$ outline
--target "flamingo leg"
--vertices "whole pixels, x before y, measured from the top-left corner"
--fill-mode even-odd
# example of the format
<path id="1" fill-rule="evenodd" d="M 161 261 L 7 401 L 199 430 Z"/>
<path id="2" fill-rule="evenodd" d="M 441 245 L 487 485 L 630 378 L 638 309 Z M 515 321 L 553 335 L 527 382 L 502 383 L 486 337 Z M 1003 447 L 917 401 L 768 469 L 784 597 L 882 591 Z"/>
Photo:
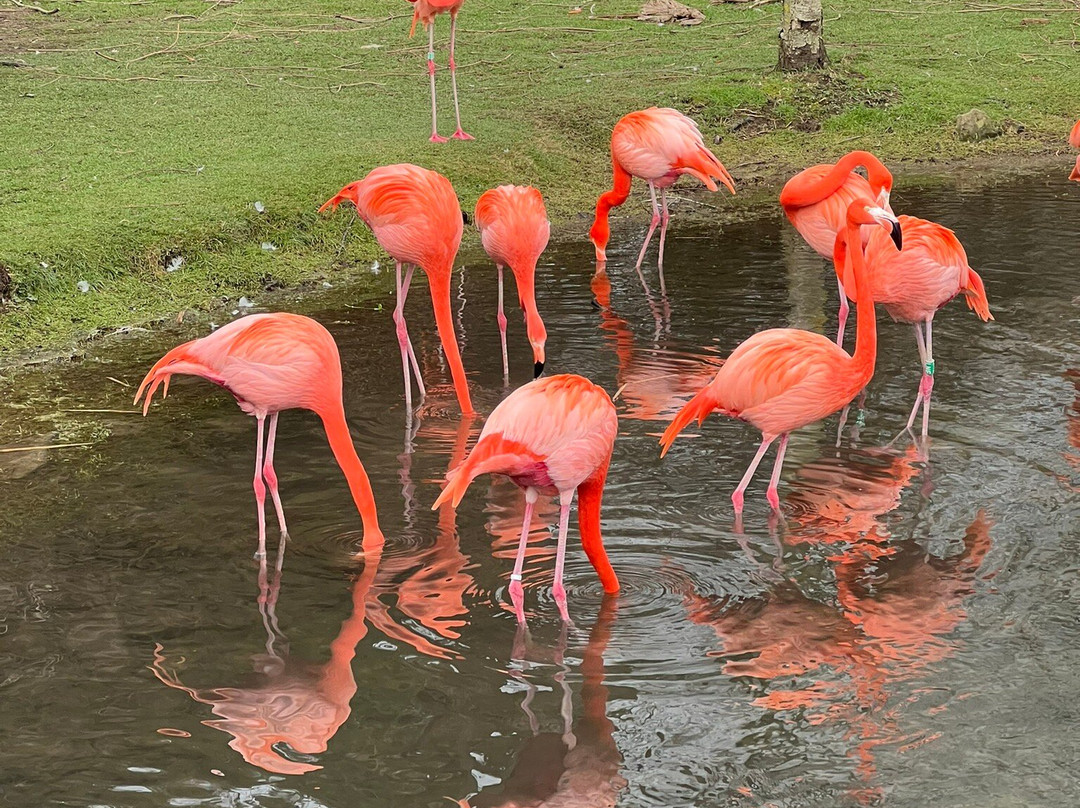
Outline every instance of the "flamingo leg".
<path id="1" fill-rule="evenodd" d="M 533 510 L 538 494 L 535 488 L 525 488 L 525 510 L 521 534 L 510 585 L 509 591 L 519 625 L 525 623 L 524 600 L 522 581 L 522 574 L 529 532 Z"/>
<path id="2" fill-rule="evenodd" d="M 838 329 L 836 341 L 838 346 L 843 347 L 846 322 L 848 318 L 850 310 L 848 299 L 842 282 L 838 276 L 837 281 L 839 294 Z"/>
<path id="3" fill-rule="evenodd" d="M 567 606 L 567 598 L 563 578 L 570 507 L 573 498 L 574 490 L 567 493 L 560 493 L 560 519 L 554 582 L 552 592 L 563 621 L 570 622 Z"/>
<path id="4" fill-rule="evenodd" d="M 663 268 L 664 250 L 666 233 L 670 216 L 667 205 L 666 194 L 666 189 L 660 188 L 661 214 L 661 223 L 659 247 L 658 267 L 661 295 L 666 297 L 666 288 Z"/>
<path id="5" fill-rule="evenodd" d="M 851 404 L 849 402 L 841 411 L 837 432 L 836 440 L 835 447 L 840 448 L 842 440 L 842 432 L 847 421 Z"/>
<path id="6" fill-rule="evenodd" d="M 767 499 L 769 503 L 775 511 L 779 512 L 779 506 L 778 485 L 789 437 L 789 433 L 785 433 L 781 437 L 767 494 Z"/>
<path id="7" fill-rule="evenodd" d="M 429 37 L 429 50 L 427 54 L 427 61 L 430 83 L 431 99 L 432 121 L 432 134 L 430 138 L 430 142 L 437 143 L 443 143 L 447 142 L 447 138 L 438 135 L 437 130 L 436 94 L 435 81 L 434 28 L 434 20 L 428 25 Z"/>
<path id="8" fill-rule="evenodd" d="M 411 412 L 412 408 L 412 387 L 410 378 L 409 341 L 407 329 L 403 313 L 404 300 L 401 271 L 402 264 L 396 261 L 396 304 L 393 316 L 402 359 L 403 374 L 405 391 L 406 409 Z"/>
<path id="9" fill-rule="evenodd" d="M 508 361 L 506 332 L 507 320 L 504 313 L 504 302 L 503 265 L 497 265 L 498 271 L 498 312 L 497 319 L 500 331 L 504 379 L 504 384 L 508 384 Z"/>
<path id="10" fill-rule="evenodd" d="M 763 436 L 762 442 L 754 458 L 745 473 L 738 486 L 731 496 L 736 515 L 741 514 L 743 507 L 744 497 L 744 493 L 764 455 L 775 438 L 766 438 Z"/>
<path id="11" fill-rule="evenodd" d="M 652 219 L 636 263 L 635 268 L 640 272 L 646 251 L 653 235 L 661 221 L 661 217 L 654 184 L 650 181 L 648 185 L 652 203 L 653 213 Z"/>
<path id="12" fill-rule="evenodd" d="M 278 519 L 282 544 L 287 538 L 287 527 L 278 488 L 278 479 L 273 466 L 273 459 L 279 412 L 275 412 L 270 415 L 267 441 L 264 460 L 262 468 L 262 475 L 269 489 Z"/>
<path id="13" fill-rule="evenodd" d="M 449 58 L 449 65 L 451 76 L 456 123 L 457 127 L 452 137 L 461 140 L 473 140 L 474 137 L 464 132 L 461 127 L 457 85 L 456 84 L 456 67 L 454 55 L 456 32 L 456 18 L 457 12 L 453 11 L 450 14 L 450 35 Z"/>
<path id="14" fill-rule="evenodd" d="M 264 507 L 265 503 L 266 487 L 262 477 L 262 472 L 264 448 L 264 433 L 265 415 L 256 416 L 257 420 L 257 447 L 253 485 L 257 506 L 257 513 L 259 533 L 259 542 L 256 557 L 261 560 L 266 558 L 266 532 Z"/>
<path id="15" fill-rule="evenodd" d="M 424 385 L 415 351 L 411 343 L 411 339 L 406 332 L 406 341 L 413 374 L 415 377 L 421 399 L 426 396 L 426 389 Z M 412 278 L 416 265 L 409 265 L 404 281 L 402 296 L 402 310 L 406 301 Z"/>
<path id="16" fill-rule="evenodd" d="M 933 382 L 932 374 L 933 366 L 921 328 L 918 322 L 914 325 L 923 373 L 920 383 L 919 391 L 904 430 L 914 435 L 912 429 L 920 407 L 932 388 Z"/>
<path id="17" fill-rule="evenodd" d="M 925 322 L 926 333 L 925 338 L 926 355 L 923 368 L 924 372 L 920 385 L 920 392 L 924 403 L 922 429 L 922 436 L 924 440 L 928 437 L 928 431 L 931 397 L 934 381 L 935 364 L 932 349 L 932 317 Z"/>

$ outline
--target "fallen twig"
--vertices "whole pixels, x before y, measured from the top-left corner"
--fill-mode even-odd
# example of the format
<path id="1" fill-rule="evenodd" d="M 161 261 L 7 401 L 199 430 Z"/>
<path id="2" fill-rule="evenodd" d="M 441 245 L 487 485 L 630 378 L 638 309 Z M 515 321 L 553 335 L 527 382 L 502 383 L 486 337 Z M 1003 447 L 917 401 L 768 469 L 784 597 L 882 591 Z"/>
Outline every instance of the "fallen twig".
<path id="1" fill-rule="evenodd" d="M 19 7 L 38 12 L 42 14 L 49 15 L 55 14 L 59 12 L 59 8 L 55 8 L 50 10 L 47 10 L 39 6 L 23 3 L 18 0 L 11 0 L 13 4 Z"/>
<path id="2" fill-rule="evenodd" d="M 82 442 L 78 443 L 70 443 L 30 446 L 24 447 L 14 447 L 0 448 L 0 453 L 16 453 L 43 450 L 75 447 L 92 446 L 93 442 Z"/>

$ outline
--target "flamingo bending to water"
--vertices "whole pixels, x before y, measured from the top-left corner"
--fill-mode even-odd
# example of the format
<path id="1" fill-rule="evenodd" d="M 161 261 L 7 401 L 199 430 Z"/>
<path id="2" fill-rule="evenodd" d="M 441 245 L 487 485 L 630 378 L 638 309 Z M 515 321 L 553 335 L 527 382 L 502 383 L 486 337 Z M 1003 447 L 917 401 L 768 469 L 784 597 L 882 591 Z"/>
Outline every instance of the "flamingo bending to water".
<path id="1" fill-rule="evenodd" d="M 539 494 L 560 496 L 560 522 L 553 594 L 563 620 L 569 620 L 563 574 L 570 505 L 576 490 L 579 494 L 578 517 L 582 544 L 607 593 L 618 591 L 619 585 L 604 548 L 600 528 L 600 506 L 618 424 L 615 408 L 606 391 L 581 376 L 567 374 L 538 379 L 517 389 L 494 409 L 484 426 L 476 446 L 462 464 L 448 475 L 448 482 L 432 509 L 448 501 L 456 508 L 473 479 L 485 473 L 503 473 L 525 491 L 526 505 L 521 536 L 509 589 L 518 621 L 525 623 L 522 573 L 533 506 Z"/>
<path id="2" fill-rule="evenodd" d="M 1070 143 L 1075 149 L 1080 149 L 1080 121 L 1077 121 L 1070 133 Z M 1078 156 L 1074 167 L 1069 177 L 1070 180 L 1080 182 L 1080 156 Z"/>
<path id="3" fill-rule="evenodd" d="M 361 219 L 370 227 L 379 243 L 395 261 L 397 298 L 394 316 L 402 360 L 407 410 L 412 410 L 410 363 L 422 398 L 426 392 L 408 332 L 403 310 L 414 270 L 418 265 L 427 274 L 437 328 L 463 415 L 473 412 L 467 381 L 456 338 L 450 299 L 451 276 L 463 229 L 463 217 L 456 194 L 448 179 L 440 174 L 411 164 L 399 164 L 375 168 L 363 179 L 349 184 L 319 208 L 320 212 L 346 201 L 354 203 Z M 403 264 L 407 267 L 403 282 L 401 273 Z"/>
<path id="4" fill-rule="evenodd" d="M 534 378 L 543 372 L 545 357 L 546 329 L 537 308 L 535 296 L 535 269 L 539 257 L 547 246 L 550 228 L 542 195 L 537 189 L 527 186 L 503 185 L 487 191 L 478 198 L 475 210 L 475 222 L 480 230 L 484 249 L 497 265 L 499 289 L 498 296 L 498 321 L 501 338 L 504 380 L 508 380 L 508 363 L 506 341 L 506 320 L 503 304 L 503 267 L 509 265 L 515 276 L 520 305 L 524 313 L 527 331 L 534 355 Z"/>
<path id="5" fill-rule="evenodd" d="M 984 321 L 993 320 L 982 279 L 970 266 L 963 246 L 952 231 L 939 224 L 915 217 L 900 215 L 899 221 L 903 239 L 903 249 L 897 253 L 877 229 L 870 235 L 865 248 L 865 259 L 868 281 L 874 301 L 883 305 L 893 320 L 914 325 L 922 366 L 922 376 L 918 394 L 905 429 L 910 432 L 921 403 L 923 407 L 922 437 L 927 438 L 931 394 L 933 387 L 935 366 L 932 349 L 932 320 L 938 310 L 959 294 L 964 294 L 967 305 Z"/>
<path id="6" fill-rule="evenodd" d="M 436 143 L 444 143 L 448 139 L 437 134 L 437 126 L 435 82 L 434 20 L 437 15 L 448 11 L 450 18 L 450 37 L 448 66 L 451 74 L 456 125 L 457 129 L 451 137 L 462 140 L 473 140 L 474 137 L 462 131 L 456 81 L 456 67 L 454 56 L 456 29 L 456 17 L 465 0 L 408 0 L 414 4 L 414 12 L 410 33 L 410 38 L 414 35 L 417 22 L 421 22 L 429 34 L 429 49 L 426 55 L 430 82 L 432 110 L 432 134 L 429 141 Z"/>
<path id="7" fill-rule="evenodd" d="M 659 223 L 661 227 L 658 263 L 661 287 L 664 293 L 663 254 L 669 216 L 665 192 L 683 173 L 693 176 L 715 193 L 719 188 L 714 180 L 719 180 L 734 194 L 735 190 L 731 174 L 704 144 L 701 133 L 694 121 L 674 109 L 653 107 L 627 114 L 617 122 L 612 132 L 611 151 L 613 170 L 613 189 L 601 195 L 597 202 L 594 222 L 590 230 L 590 240 L 594 243 L 597 262 L 606 262 L 606 249 L 610 236 L 608 217 L 610 209 L 623 204 L 629 196 L 633 176 L 645 179 L 649 187 L 653 211 L 651 223 L 635 265 L 639 272 L 649 243 Z M 657 202 L 657 188 L 660 192 L 661 207 Z"/>
<path id="8" fill-rule="evenodd" d="M 350 437 L 342 400 L 342 375 L 338 349 L 332 336 L 321 324 L 307 317 L 286 313 L 247 315 L 200 339 L 192 340 L 169 351 L 151 368 L 138 388 L 134 404 L 138 403 L 145 389 L 144 416 L 158 387 L 163 384 L 163 397 L 167 395 L 172 374 L 197 375 L 225 388 L 235 397 L 240 408 L 257 419 L 257 445 L 254 480 L 259 530 L 259 557 L 265 557 L 266 537 L 264 505 L 267 486 L 271 493 L 283 541 L 288 534 L 273 461 L 278 414 L 283 410 L 298 408 L 311 410 L 321 417 L 333 455 L 344 473 L 364 525 L 364 549 L 383 545 L 371 485 Z M 264 422 L 270 418 L 264 457 Z"/>
<path id="9" fill-rule="evenodd" d="M 871 153 L 864 151 L 852 151 L 835 164 L 821 164 L 810 167 L 797 174 L 786 183 L 780 194 L 780 204 L 791 223 L 813 249 L 831 261 L 837 234 L 845 227 L 847 207 L 856 199 L 874 199 L 881 208 L 892 214 L 889 198 L 893 184 L 893 177 L 886 167 Z M 842 281 L 838 275 L 840 304 L 838 323 L 837 345 L 842 345 L 849 308 Z M 867 179 L 856 173 L 853 169 L 859 166 L 867 168 Z M 862 231 L 861 242 L 864 246 L 869 236 L 867 231 Z"/>
<path id="10" fill-rule="evenodd" d="M 779 436 L 780 443 L 768 491 L 768 500 L 774 509 L 779 509 L 778 484 L 790 432 L 837 412 L 860 392 L 873 375 L 876 357 L 876 329 L 874 305 L 862 255 L 859 225 L 877 223 L 889 231 L 898 249 L 902 246 L 899 221 L 889 212 L 863 198 L 848 205 L 845 228 L 837 236 L 834 259 L 842 267 L 848 250 L 851 254 L 857 305 L 857 337 L 853 356 L 822 335 L 800 329 L 782 328 L 757 332 L 734 350 L 712 381 L 681 409 L 660 439 L 662 457 L 685 426 L 696 418 L 699 424 L 714 410 L 749 422 L 762 431 L 762 441 L 756 455 L 731 498 L 737 515 L 742 511 L 744 492 L 770 444 Z"/>

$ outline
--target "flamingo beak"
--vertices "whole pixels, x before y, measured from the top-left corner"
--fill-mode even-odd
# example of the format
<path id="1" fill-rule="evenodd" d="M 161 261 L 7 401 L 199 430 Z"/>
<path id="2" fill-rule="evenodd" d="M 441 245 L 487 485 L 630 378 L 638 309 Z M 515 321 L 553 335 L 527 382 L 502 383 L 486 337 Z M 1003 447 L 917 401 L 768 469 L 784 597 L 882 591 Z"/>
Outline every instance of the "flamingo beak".
<path id="1" fill-rule="evenodd" d="M 889 230 L 892 239 L 898 251 L 902 250 L 902 232 L 900 224 L 897 218 L 890 212 L 880 207 L 868 207 L 867 212 L 883 227 Z"/>
<path id="2" fill-rule="evenodd" d="M 544 370 L 544 361 L 536 361 L 534 364 L 534 379 L 540 377 Z"/>
<path id="3" fill-rule="evenodd" d="M 471 223 L 469 215 L 466 211 L 462 210 L 461 213 L 463 221 L 463 224 L 467 226 Z"/>
<path id="4" fill-rule="evenodd" d="M 885 210 L 891 211 L 890 202 L 890 190 L 886 188 L 882 188 L 878 197 L 878 206 Z"/>

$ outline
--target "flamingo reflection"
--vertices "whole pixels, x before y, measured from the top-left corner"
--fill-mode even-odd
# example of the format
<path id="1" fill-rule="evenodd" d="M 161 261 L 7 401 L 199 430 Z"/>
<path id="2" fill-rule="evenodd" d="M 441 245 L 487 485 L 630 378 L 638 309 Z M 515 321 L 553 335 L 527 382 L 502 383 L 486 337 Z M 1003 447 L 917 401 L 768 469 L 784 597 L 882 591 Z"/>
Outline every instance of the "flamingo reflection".
<path id="1" fill-rule="evenodd" d="M 382 548 L 366 555 L 363 570 L 352 587 L 352 612 L 330 645 L 330 659 L 320 665 L 290 656 L 277 623 L 276 604 L 280 590 L 284 541 L 280 546 L 272 580 L 268 580 L 266 560 L 261 561 L 259 608 L 267 634 L 266 653 L 253 657 L 255 671 L 252 683 L 234 687 L 196 688 L 184 684 L 176 671 L 170 668 L 163 647 L 158 643 L 150 669 L 164 685 L 186 692 L 193 700 L 210 706 L 216 718 L 202 723 L 234 736 L 229 745 L 249 763 L 272 773 L 300 775 L 323 768 L 316 764 L 294 759 L 324 753 L 331 739 L 351 714 L 350 702 L 358 689 L 351 666 L 357 645 L 367 634 L 365 616 L 373 583 L 377 574 Z"/>
<path id="2" fill-rule="evenodd" d="M 521 706 L 528 719 L 531 735 L 522 747 L 512 770 L 501 782 L 500 787 L 486 789 L 471 798 L 458 801 L 460 808 L 612 808 L 628 782 L 619 774 L 623 759 L 614 738 L 615 725 L 607 716 L 608 689 L 604 683 L 605 672 L 603 655 L 609 643 L 616 616 L 617 598 L 606 594 L 582 655 L 581 715 L 573 721 L 572 692 L 564 677 L 567 671 L 563 660 L 567 644 L 567 625 L 563 625 L 556 645 L 548 652 L 558 671 L 552 677 L 561 691 L 562 732 L 540 731 L 540 723 L 531 706 L 538 689 L 527 674 L 533 665 L 529 658 L 544 655 L 545 649 L 530 647 L 528 629 L 519 625 L 514 644 L 513 658 L 521 667 L 513 674 L 526 684 L 526 694 Z"/>
<path id="3" fill-rule="evenodd" d="M 1080 473 L 1080 369 L 1068 369 L 1065 374 L 1074 386 L 1076 394 L 1075 399 L 1072 404 L 1066 412 L 1067 420 L 1067 438 L 1070 448 L 1063 453 L 1065 460 L 1076 470 Z M 1075 491 L 1080 489 L 1075 483 L 1065 479 L 1061 481 L 1069 488 Z"/>

